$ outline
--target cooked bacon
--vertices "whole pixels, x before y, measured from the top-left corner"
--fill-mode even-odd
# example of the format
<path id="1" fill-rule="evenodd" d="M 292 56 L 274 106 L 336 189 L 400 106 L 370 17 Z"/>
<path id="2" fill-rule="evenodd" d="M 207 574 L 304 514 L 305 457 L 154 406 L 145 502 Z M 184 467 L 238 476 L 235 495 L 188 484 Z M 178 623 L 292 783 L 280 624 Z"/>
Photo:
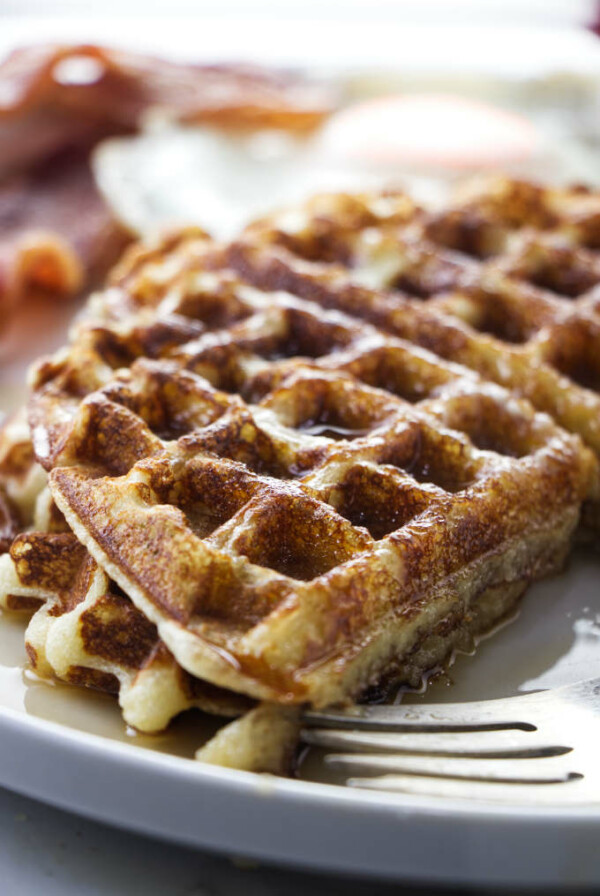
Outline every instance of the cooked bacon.
<path id="1" fill-rule="evenodd" d="M 210 123 L 223 127 L 276 127 L 297 131 L 308 130 L 319 124 L 332 108 L 331 92 L 322 86 L 314 86 L 291 75 L 247 66 L 219 65 L 183 65 L 152 57 L 86 45 L 29 47 L 14 51 L 0 67 L 0 173 L 15 165 L 19 167 L 67 145 L 96 142 L 102 136 L 138 129 L 143 113 L 158 106 L 179 120 Z"/>
<path id="2" fill-rule="evenodd" d="M 315 88 L 293 76 L 242 66 L 181 65 L 152 57 L 86 45 L 74 46 L 47 45 L 22 48 L 13 52 L 0 66 L 0 327 L 9 309 L 24 293 L 41 290 L 53 294 L 74 294 L 95 276 L 103 274 L 129 237 L 114 220 L 96 188 L 87 162 L 90 150 L 103 137 L 137 130 L 145 113 L 157 107 L 178 120 L 231 128 L 277 127 L 300 132 L 317 126 L 331 109 L 331 96 L 321 87 Z"/>
<path id="3" fill-rule="evenodd" d="M 0 182 L 0 320 L 6 319 L 6 313 L 22 294 L 39 293 L 70 295 L 103 274 L 115 260 L 131 237 L 114 219 L 97 189 L 89 166 L 87 150 L 66 150 L 24 172 L 16 173 Z"/>

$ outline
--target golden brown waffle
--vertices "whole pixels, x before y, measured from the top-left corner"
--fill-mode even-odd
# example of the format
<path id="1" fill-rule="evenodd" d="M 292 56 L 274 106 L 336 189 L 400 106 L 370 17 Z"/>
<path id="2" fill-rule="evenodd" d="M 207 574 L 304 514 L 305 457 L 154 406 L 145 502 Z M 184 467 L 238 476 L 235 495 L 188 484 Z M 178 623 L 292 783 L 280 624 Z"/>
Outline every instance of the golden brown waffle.
<path id="1" fill-rule="evenodd" d="M 23 413 L 19 412 L 0 429 L 1 462 L 0 469 L 4 490 L 14 496 L 10 504 L 13 523 L 10 550 L 0 556 L 0 608 L 6 612 L 17 612 L 31 617 L 24 638 L 32 669 L 42 678 L 52 678 L 117 695 L 125 723 L 142 732 L 160 732 L 180 712 L 193 708 L 222 717 L 240 716 L 236 722 L 225 725 L 196 751 L 201 761 L 253 771 L 289 774 L 298 730 L 297 717 L 290 711 L 264 704 L 253 709 L 251 699 L 217 687 L 186 674 L 158 636 L 156 630 L 99 567 L 70 531 L 45 486 L 46 476 L 36 464 Z M 24 528 L 27 522 L 34 531 L 12 537 Z M 206 740 L 206 732 L 199 729 L 199 742 Z"/>
<path id="2" fill-rule="evenodd" d="M 496 177 L 472 185 L 459 200 L 440 211 L 429 212 L 409 204 L 402 193 L 320 196 L 303 206 L 256 222 L 229 252 L 228 261 L 250 281 L 266 289 L 283 288 L 330 308 L 339 308 L 430 349 L 442 357 L 464 364 L 532 401 L 536 407 L 551 414 L 562 425 L 581 436 L 600 455 L 600 255 L 600 194 L 580 188 L 558 190 Z M 600 526 L 599 504 L 593 502 L 585 508 L 587 521 L 596 531 Z"/>
<path id="3" fill-rule="evenodd" d="M 161 731 L 177 713 L 193 707 L 222 716 L 237 716 L 252 705 L 239 695 L 229 693 L 193 678 L 182 670 L 158 637 L 156 630 L 97 565 L 73 534 L 33 532 L 15 537 L 9 554 L 0 557 L 0 606 L 5 609 L 33 612 L 24 638 L 32 668 L 42 677 L 55 677 L 67 682 L 118 695 L 125 722 L 141 731 Z"/>
<path id="4" fill-rule="evenodd" d="M 222 728 L 197 750 L 201 761 L 255 771 L 286 774 L 290 771 L 299 723 L 292 712 L 264 704 L 254 709 L 251 701 L 241 695 L 221 689 L 188 675 L 176 662 L 152 626 L 108 577 L 71 533 L 32 532 L 15 537 L 10 552 L 0 557 L 0 608 L 32 613 L 24 638 L 33 670 L 41 677 L 51 678 L 117 695 L 125 722 L 140 732 L 157 732 L 165 728 L 176 714 L 192 708 L 223 717 L 240 716 L 239 720 Z M 199 733 L 200 743 L 207 735 Z"/>
<path id="5" fill-rule="evenodd" d="M 36 458 L 48 472 L 55 507 L 43 491 L 37 502 L 36 517 L 68 528 L 86 550 L 79 561 L 99 585 L 81 589 L 69 610 L 55 589 L 36 616 L 39 649 L 57 675 L 68 677 L 69 664 L 102 672 L 113 612 L 144 620 L 179 676 L 241 699 L 321 706 L 355 699 L 389 680 L 418 683 L 422 674 L 490 628 L 510 611 L 530 581 L 561 567 L 585 502 L 592 522 L 598 499 L 598 460 L 592 451 L 515 393 L 529 394 L 599 450 L 593 393 L 568 381 L 533 351 L 537 336 L 516 347 L 460 321 L 457 312 L 478 296 L 489 277 L 532 297 L 529 315 L 558 301 L 507 271 L 508 241 L 500 257 L 484 261 L 440 248 L 425 231 L 444 219 L 424 213 L 400 193 L 377 196 L 323 197 L 285 219 L 258 223 L 230 247 L 214 245 L 203 232 L 189 231 L 130 252 L 74 329 L 68 347 L 36 368 L 28 417 Z M 225 728 L 198 758 L 273 769 L 293 739 L 298 718 L 262 706 Z M 386 252 L 390 278 L 428 286 L 430 301 L 363 285 Z M 108 670 L 135 700 L 126 711 L 135 714 L 140 667 L 123 672 L 123 664 Z M 596 320 L 590 300 L 558 313 L 552 325 Z M 107 624 L 93 650 L 82 638 L 80 619 L 88 613 Z M 278 749 L 271 758 L 263 736 L 275 712 Z M 1 563 L 17 575 L 15 556 L 22 534 Z M 98 591 L 118 597 L 107 608 Z M 555 227 L 544 239 L 569 232 Z M 512 394 L 490 379 L 510 384 Z"/>
<path id="6" fill-rule="evenodd" d="M 479 417 L 509 414 L 521 441 L 494 445 L 520 459 L 475 448 L 468 438 L 434 426 L 429 418 L 364 385 L 310 370 L 298 370 L 273 389 L 256 409 L 234 407 L 213 425 L 184 437 L 134 465 L 126 475 L 98 478 L 96 468 L 61 467 L 50 474 L 54 497 L 77 537 L 157 628 L 180 663 L 195 676 L 261 699 L 326 704 L 356 696 L 379 679 L 399 653 L 411 681 L 423 671 L 419 654 L 427 634 L 477 628 L 491 601 L 491 613 L 505 612 L 531 578 L 562 563 L 586 484 L 585 458 L 577 462 L 573 442 L 548 421 L 496 400 L 485 388 L 471 395 L 473 416 L 461 405 L 466 425 L 476 422 L 491 441 L 494 437 Z M 340 431 L 358 435 L 351 441 L 334 441 Z M 304 428 L 323 435 L 300 435 Z"/>
<path id="7" fill-rule="evenodd" d="M 46 486 L 46 475 L 35 459 L 25 409 L 23 409 L 6 420 L 0 428 L 0 555 L 8 549 L 14 537 L 25 528 L 33 523 L 39 496 Z M 40 506 L 40 513 L 44 512 Z"/>
<path id="8" fill-rule="evenodd" d="M 196 751 L 195 758 L 203 762 L 236 769 L 277 774 L 290 774 L 294 767 L 295 757 L 300 729 L 299 710 L 293 708 L 270 704 L 261 704 L 239 718 L 229 723 L 219 730 L 207 743 Z"/>
<path id="9" fill-rule="evenodd" d="M 179 663 L 194 676 L 259 699 L 324 704 L 356 697 L 389 672 L 410 681 L 503 615 L 533 579 L 562 563 L 584 497 L 594 483 L 595 463 L 578 441 L 495 385 L 343 314 L 326 312 L 308 302 L 252 289 L 218 266 L 220 251 L 205 247 L 172 280 L 143 270 L 126 271 L 128 300 L 114 302 L 114 292 L 95 301 L 96 320 L 82 325 L 70 350 L 38 369 L 30 417 L 39 458 L 50 468 L 53 496 L 79 540 L 157 629 Z M 410 390 L 412 405 L 395 393 Z"/>

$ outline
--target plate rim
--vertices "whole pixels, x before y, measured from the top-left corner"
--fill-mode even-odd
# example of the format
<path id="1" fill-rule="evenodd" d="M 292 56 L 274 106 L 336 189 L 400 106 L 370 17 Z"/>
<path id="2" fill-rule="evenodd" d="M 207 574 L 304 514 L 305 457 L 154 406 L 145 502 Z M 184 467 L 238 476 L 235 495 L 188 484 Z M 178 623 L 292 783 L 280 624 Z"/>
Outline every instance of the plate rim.
<path id="1" fill-rule="evenodd" d="M 187 846 L 237 854 L 286 865 L 372 877 L 451 883 L 539 884 L 552 885 L 600 883 L 600 858 L 590 846 L 600 831 L 600 807 L 526 807 L 466 803 L 442 798 L 409 796 L 354 790 L 333 784 L 295 780 L 218 767 L 111 739 L 0 705 L 0 785 L 95 820 Z M 205 826 L 186 833 L 186 808 L 172 806 L 171 827 L 148 813 L 147 805 L 169 804 L 169 797 L 185 801 L 186 794 L 193 799 L 202 794 L 205 812 L 193 817 Z M 417 847 L 416 836 L 434 837 L 434 831 L 456 845 L 427 865 L 426 856 L 410 853 Z M 244 812 L 257 815 L 263 824 L 244 827 Z M 304 843 L 285 838 L 285 825 L 295 829 Z M 41 756 L 58 768 L 56 776 L 47 776 Z M 326 829 L 335 834 L 320 848 L 317 833 L 327 836 Z M 481 854 L 493 843 L 493 850 L 483 864 Z M 122 799 L 136 804 L 121 812 Z M 205 830 L 213 819 L 217 824 L 216 832 Z M 582 860 L 578 869 L 572 859 L 575 854 Z M 382 835 L 394 842 L 377 843 Z M 357 845 L 357 832 L 365 842 Z M 312 835 L 307 825 L 316 826 Z"/>

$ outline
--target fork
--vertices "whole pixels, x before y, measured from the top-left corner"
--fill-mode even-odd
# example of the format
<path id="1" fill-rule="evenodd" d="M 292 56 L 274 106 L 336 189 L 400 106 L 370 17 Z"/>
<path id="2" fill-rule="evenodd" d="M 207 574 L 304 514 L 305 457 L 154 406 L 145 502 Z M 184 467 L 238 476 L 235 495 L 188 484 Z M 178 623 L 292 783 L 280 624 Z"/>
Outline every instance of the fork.
<path id="1" fill-rule="evenodd" d="M 587 804 L 600 802 L 600 677 L 559 688 L 510 698 L 468 703 L 428 705 L 359 705 L 337 711 L 304 711 L 301 739 L 307 745 L 338 751 L 325 755 L 325 763 L 345 776 L 347 785 L 384 791 L 531 804 Z"/>

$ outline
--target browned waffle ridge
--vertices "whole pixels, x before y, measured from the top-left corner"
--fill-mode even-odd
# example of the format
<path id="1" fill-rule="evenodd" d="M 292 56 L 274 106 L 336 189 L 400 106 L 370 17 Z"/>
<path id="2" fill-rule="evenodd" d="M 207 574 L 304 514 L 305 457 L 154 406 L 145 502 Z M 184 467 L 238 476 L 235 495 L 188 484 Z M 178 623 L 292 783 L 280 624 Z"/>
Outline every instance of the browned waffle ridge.
<path id="1" fill-rule="evenodd" d="M 402 193 L 388 192 L 355 195 L 329 194 L 315 197 L 303 206 L 273 215 L 251 225 L 243 238 L 229 248 L 228 262 L 250 281 L 265 289 L 284 289 L 329 308 L 340 309 L 465 366 L 529 399 L 538 409 L 548 412 L 563 426 L 581 436 L 598 455 L 600 451 L 600 193 L 581 187 L 557 189 L 494 175 L 471 184 L 446 208 L 433 212 L 419 208 Z M 586 520 L 597 531 L 600 525 L 597 501 L 585 506 Z"/>
<path id="2" fill-rule="evenodd" d="M 509 611 L 530 581 L 559 567 L 567 553 L 583 500 L 594 497 L 597 486 L 597 459 L 582 443 L 528 404 L 474 372 L 361 319 L 362 306 L 323 309 L 325 279 L 334 297 L 354 291 L 385 304 L 387 294 L 346 286 L 347 270 L 303 260 L 256 235 L 224 250 L 194 232 L 130 254 L 105 292 L 94 298 L 68 349 L 38 367 L 29 416 L 37 457 L 49 471 L 54 498 L 76 536 L 149 621 L 182 667 L 199 678 L 254 698 L 319 705 L 352 699 L 389 674 L 411 681 Z M 284 261 L 296 293 L 301 279 L 319 302 L 254 288 L 226 267 L 252 258 L 252 280 L 262 264 Z M 462 336 L 468 329 L 404 299 L 415 316 Z"/>

